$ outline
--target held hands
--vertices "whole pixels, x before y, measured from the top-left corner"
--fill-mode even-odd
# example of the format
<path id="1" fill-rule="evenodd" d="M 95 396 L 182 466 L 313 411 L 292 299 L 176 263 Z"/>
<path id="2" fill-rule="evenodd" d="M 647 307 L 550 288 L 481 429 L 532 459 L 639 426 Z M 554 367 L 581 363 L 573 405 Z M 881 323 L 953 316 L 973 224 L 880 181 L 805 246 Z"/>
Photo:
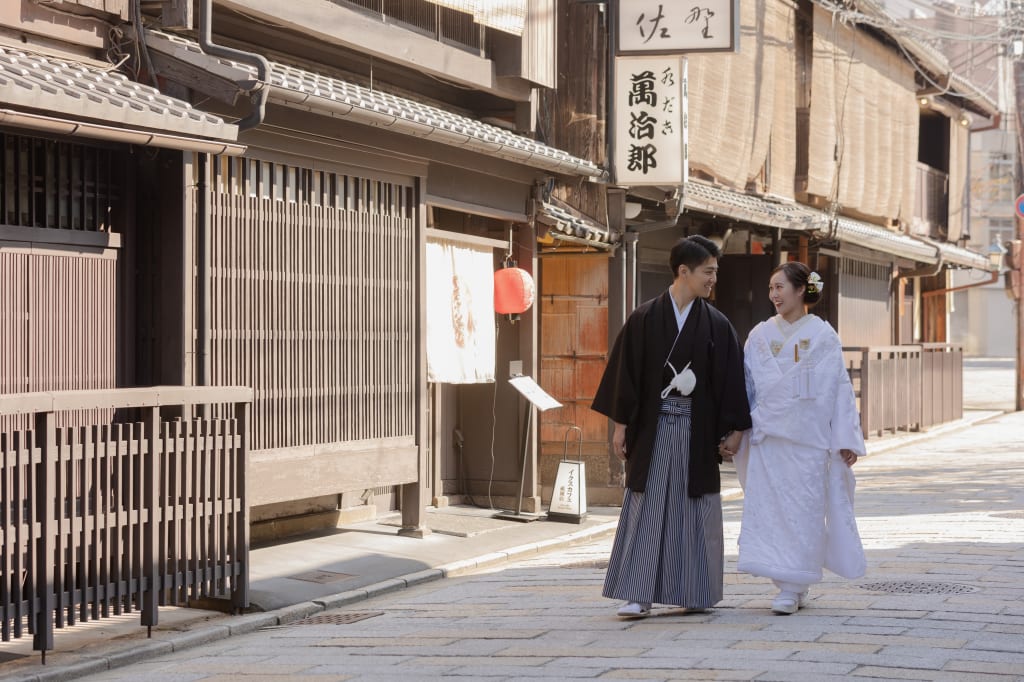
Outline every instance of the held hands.
<path id="1" fill-rule="evenodd" d="M 741 444 L 742 436 L 742 431 L 732 431 L 722 438 L 719 444 L 718 450 L 724 461 L 732 461 Z"/>
<path id="2" fill-rule="evenodd" d="M 737 452 L 741 442 L 742 436 L 742 432 L 734 431 L 723 437 L 719 444 L 718 450 L 724 461 L 731 461 Z M 858 461 L 858 456 L 856 452 L 848 449 L 841 449 L 840 454 L 845 464 L 851 467 Z"/>

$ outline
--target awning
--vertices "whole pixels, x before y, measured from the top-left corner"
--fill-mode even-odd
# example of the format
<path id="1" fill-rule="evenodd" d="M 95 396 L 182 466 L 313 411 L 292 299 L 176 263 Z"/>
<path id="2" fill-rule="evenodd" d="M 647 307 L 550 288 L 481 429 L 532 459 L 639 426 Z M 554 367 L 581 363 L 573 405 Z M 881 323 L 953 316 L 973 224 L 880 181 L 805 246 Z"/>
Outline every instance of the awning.
<path id="1" fill-rule="evenodd" d="M 344 80 L 271 61 L 269 102 L 276 104 L 342 118 L 412 136 L 466 149 L 556 173 L 594 178 L 605 178 L 605 171 L 593 163 L 536 141 L 449 111 L 377 90 L 366 88 Z M 253 80 L 257 75 L 255 67 L 205 54 L 195 41 L 159 31 L 146 31 L 148 49 L 232 81 Z"/>
<path id="2" fill-rule="evenodd" d="M 831 227 L 828 214 L 817 209 L 784 199 L 776 200 L 751 195 L 708 183 L 692 180 L 685 185 L 682 205 L 687 209 L 731 218 L 769 227 L 808 232 L 861 246 L 879 252 L 894 255 L 927 264 L 937 264 L 941 258 L 943 263 L 990 271 L 987 256 L 950 244 L 924 240 L 840 215 Z"/>
<path id="3" fill-rule="evenodd" d="M 216 116 L 193 108 L 189 103 L 164 95 L 154 88 L 130 80 L 112 69 L 58 58 L 0 45 L 0 119 L 2 123 L 42 131 L 112 140 L 135 144 L 221 153 L 241 153 L 245 148 L 235 143 L 238 128 Z"/>
<path id="4" fill-rule="evenodd" d="M 944 262 L 948 263 L 955 264 L 988 272 L 992 272 L 992 266 L 987 255 L 976 252 L 947 243 L 939 243 L 938 246 L 942 255 Z"/>
<path id="5" fill-rule="evenodd" d="M 551 202 L 542 202 L 537 215 L 537 222 L 549 227 L 549 239 L 555 242 L 565 242 L 587 246 L 610 251 L 614 246 L 612 235 L 608 229 L 594 221 L 573 211 L 567 207 L 563 207 Z"/>

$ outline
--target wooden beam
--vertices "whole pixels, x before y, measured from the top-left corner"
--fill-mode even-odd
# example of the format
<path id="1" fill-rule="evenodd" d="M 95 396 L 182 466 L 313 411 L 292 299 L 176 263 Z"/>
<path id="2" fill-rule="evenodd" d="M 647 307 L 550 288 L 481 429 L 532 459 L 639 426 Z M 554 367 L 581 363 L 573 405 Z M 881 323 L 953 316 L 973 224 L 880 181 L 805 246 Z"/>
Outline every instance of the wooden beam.
<path id="1" fill-rule="evenodd" d="M 507 249 L 508 245 L 505 241 L 472 235 L 458 233 L 445 230 L 430 228 L 426 228 L 426 237 L 429 239 L 434 239 L 451 241 L 463 244 L 473 245 L 499 249 Z"/>
<path id="2" fill-rule="evenodd" d="M 415 482 L 418 476 L 418 447 L 411 443 L 403 445 L 371 444 L 337 443 L 325 445 L 257 451 L 251 453 L 247 474 L 247 492 L 252 506 L 269 504 L 338 493 Z"/>
<path id="3" fill-rule="evenodd" d="M 167 79 L 220 101 L 233 105 L 237 103 L 241 90 L 235 82 L 221 77 L 209 71 L 165 55 L 155 50 L 151 50 L 150 56 L 157 74 Z"/>

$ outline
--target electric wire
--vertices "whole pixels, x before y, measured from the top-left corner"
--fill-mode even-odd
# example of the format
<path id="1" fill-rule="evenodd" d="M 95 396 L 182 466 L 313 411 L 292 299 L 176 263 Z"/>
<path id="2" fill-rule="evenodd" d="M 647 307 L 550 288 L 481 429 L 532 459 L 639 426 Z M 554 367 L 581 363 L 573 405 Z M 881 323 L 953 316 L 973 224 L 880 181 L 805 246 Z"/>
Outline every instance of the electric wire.
<path id="1" fill-rule="evenodd" d="M 923 68 L 912 53 L 911 44 L 916 43 L 920 46 L 929 48 L 945 58 L 952 73 L 975 75 L 981 65 L 990 61 L 994 54 L 964 50 L 964 45 L 986 45 L 998 48 L 1007 45 L 1012 39 L 1021 37 L 1021 24 L 991 13 L 982 14 L 972 9 L 971 14 L 946 13 L 969 26 L 970 30 L 947 31 L 931 28 L 920 21 L 911 19 L 899 20 L 886 10 L 878 14 L 859 11 L 844 3 L 836 0 L 813 0 L 816 4 L 848 24 L 852 23 L 871 26 L 885 32 L 899 48 L 923 80 L 940 94 L 951 94 L 966 100 L 984 100 L 998 83 L 998 73 L 983 84 L 969 83 L 978 90 L 973 93 L 960 91 L 955 84 L 943 86 L 936 81 L 932 74 Z M 998 20 L 999 30 L 979 34 L 975 30 L 976 25 L 991 27 L 993 20 Z"/>

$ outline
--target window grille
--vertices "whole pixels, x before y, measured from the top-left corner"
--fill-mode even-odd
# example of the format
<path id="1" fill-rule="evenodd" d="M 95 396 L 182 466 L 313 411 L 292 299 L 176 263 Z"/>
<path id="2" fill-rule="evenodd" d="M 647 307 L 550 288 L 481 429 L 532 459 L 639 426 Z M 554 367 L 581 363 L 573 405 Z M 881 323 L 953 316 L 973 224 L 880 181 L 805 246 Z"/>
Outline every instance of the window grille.
<path id="1" fill-rule="evenodd" d="M 412 185 L 312 168 L 244 158 L 217 159 L 211 165 L 209 280 L 211 308 L 209 312 L 210 366 L 212 384 L 253 386 L 257 395 L 252 409 L 254 450 L 365 440 L 407 438 L 416 431 L 416 276 L 415 205 Z"/>
<path id="2" fill-rule="evenodd" d="M 119 197 L 112 159 L 117 152 L 113 149 L 57 141 L 44 138 L 21 136 L 0 132 L 0 151 L 2 158 L 0 181 L 0 221 L 7 225 L 99 232 L 112 232 L 111 210 Z"/>

